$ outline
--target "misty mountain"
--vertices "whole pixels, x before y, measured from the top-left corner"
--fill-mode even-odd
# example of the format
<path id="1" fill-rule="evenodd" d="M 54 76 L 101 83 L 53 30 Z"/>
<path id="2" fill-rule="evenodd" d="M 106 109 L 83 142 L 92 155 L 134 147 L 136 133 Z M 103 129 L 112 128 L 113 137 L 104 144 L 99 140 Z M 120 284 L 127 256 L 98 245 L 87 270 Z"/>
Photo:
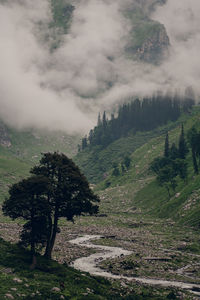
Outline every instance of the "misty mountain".
<path id="1" fill-rule="evenodd" d="M 182 94 L 187 86 L 193 86 L 197 97 L 199 93 L 198 74 L 199 74 L 197 61 L 199 45 L 199 2 L 195 0 L 190 4 L 185 0 L 181 3 L 170 0 L 166 1 L 152 0 L 141 1 L 131 0 L 119 1 L 103 0 L 99 1 L 93 0 L 75 1 L 65 0 L 21 1 L 0 0 L 1 50 L 0 60 L 2 68 L 0 74 L 1 107 L 0 116 L 6 123 L 19 129 L 31 127 L 43 129 L 63 130 L 69 133 L 85 133 L 94 126 L 99 112 L 111 111 L 129 97 L 150 97 L 158 91 L 166 93 L 170 91 Z"/>
<path id="2" fill-rule="evenodd" d="M 164 26 L 158 22 L 153 21 L 150 16 L 152 12 L 157 4 L 164 4 L 166 1 L 153 0 L 155 1 L 136 1 L 128 2 L 121 6 L 121 12 L 124 17 L 128 19 L 129 23 L 129 27 L 125 33 L 127 36 L 127 41 L 125 45 L 124 51 L 124 55 L 128 55 L 127 57 L 131 59 L 137 59 L 145 61 L 151 63 L 160 63 L 167 51 L 169 46 L 169 39 Z M 53 20 L 51 26 L 57 29 L 56 34 L 60 33 L 60 35 L 69 33 L 70 29 L 70 25 L 72 24 L 73 13 L 77 6 L 80 1 L 62 1 L 64 0 L 55 1 L 51 0 L 51 5 Z M 56 48 L 59 47 L 62 38 L 56 40 L 56 35 L 55 37 L 55 42 L 53 46 Z"/>

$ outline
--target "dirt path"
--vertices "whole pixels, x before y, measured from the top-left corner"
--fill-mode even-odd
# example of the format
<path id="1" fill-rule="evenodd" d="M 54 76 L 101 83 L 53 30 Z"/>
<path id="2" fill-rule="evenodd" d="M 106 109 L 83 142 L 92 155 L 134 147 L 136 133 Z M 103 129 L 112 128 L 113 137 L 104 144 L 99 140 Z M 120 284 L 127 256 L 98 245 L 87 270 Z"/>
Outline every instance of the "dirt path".
<path id="1" fill-rule="evenodd" d="M 100 250 L 99 252 L 91 255 L 87 257 L 83 257 L 75 260 L 72 264 L 73 267 L 84 272 L 88 272 L 92 275 L 101 276 L 109 278 L 118 279 L 125 279 L 129 281 L 136 281 L 147 284 L 153 285 L 157 285 L 165 287 L 174 287 L 187 290 L 200 297 L 200 285 L 198 284 L 184 283 L 186 282 L 170 281 L 164 280 L 143 278 L 137 277 L 130 277 L 118 275 L 115 275 L 109 272 L 107 272 L 98 267 L 98 263 L 106 259 L 119 257 L 123 255 L 129 255 L 133 252 L 122 249 L 118 247 L 114 247 L 95 245 L 89 242 L 92 240 L 102 238 L 102 236 L 94 235 L 85 235 L 70 241 L 71 244 L 82 246 L 95 249 Z"/>

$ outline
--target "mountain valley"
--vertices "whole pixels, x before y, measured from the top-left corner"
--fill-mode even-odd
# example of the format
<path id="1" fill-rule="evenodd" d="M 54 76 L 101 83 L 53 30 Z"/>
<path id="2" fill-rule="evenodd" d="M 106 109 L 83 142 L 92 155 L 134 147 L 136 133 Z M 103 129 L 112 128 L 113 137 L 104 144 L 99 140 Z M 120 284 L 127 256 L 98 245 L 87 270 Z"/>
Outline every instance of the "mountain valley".
<path id="1" fill-rule="evenodd" d="M 199 43 L 198 14 L 200 7 L 198 0 L 193 0 L 190 8 L 187 0 L 179 4 L 169 0 L 127 0 L 123 2 L 110 0 L 65 0 L 21 1 L 0 0 L 0 23 L 6 30 L 2 37 L 2 53 L 0 57 L 3 71 L 0 75 L 1 102 L 0 121 L 0 299 L 73 300 L 159 300 L 170 299 L 197 300 L 200 296 L 200 130 L 199 74 L 197 56 Z M 57 228 L 50 235 L 56 237 L 51 259 L 45 256 L 49 235 L 46 230 L 56 224 Z M 13 205 L 13 214 L 5 213 L 5 203 L 19 188 L 18 208 Z M 45 152 L 62 158 L 50 171 L 51 160 L 40 165 Z M 38 186 L 33 192 L 30 187 L 25 194 L 22 185 L 30 179 L 38 179 Z M 83 203 L 88 196 L 100 203 L 98 210 Z M 39 230 L 36 235 L 39 241 L 31 240 L 36 219 Z M 66 198 L 69 206 L 64 203 L 58 208 L 57 202 Z M 72 164 L 65 155 L 74 161 L 81 173 Z M 74 204 L 75 214 L 67 213 Z M 22 211 L 21 217 L 16 217 L 20 206 Z M 37 212 L 37 202 L 41 205 L 41 210 Z M 23 208 L 26 199 L 31 201 Z M 52 223 L 53 216 L 57 217 L 56 222 Z M 69 165 L 61 165 L 66 160 Z M 25 244 L 20 242 L 24 236 Z M 30 171 L 35 166 L 35 173 Z"/>

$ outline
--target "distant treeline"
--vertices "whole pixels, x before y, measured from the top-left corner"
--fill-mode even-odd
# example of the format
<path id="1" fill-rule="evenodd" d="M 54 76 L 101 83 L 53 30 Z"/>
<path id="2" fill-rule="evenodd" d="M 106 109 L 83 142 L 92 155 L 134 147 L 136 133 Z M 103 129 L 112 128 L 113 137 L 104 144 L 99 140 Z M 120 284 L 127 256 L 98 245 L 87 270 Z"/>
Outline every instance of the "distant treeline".
<path id="1" fill-rule="evenodd" d="M 182 111 L 189 112 L 194 104 L 194 100 L 192 98 L 186 97 L 183 100 L 178 97 L 162 96 L 157 96 L 150 98 L 145 98 L 142 100 L 137 99 L 133 100 L 129 103 L 119 106 L 118 112 L 116 117 L 111 113 L 111 119 L 108 120 L 105 110 L 102 116 L 99 113 L 97 125 L 94 129 L 90 130 L 89 135 L 84 137 L 80 146 L 79 144 L 79 151 L 83 150 L 89 146 L 91 147 L 99 145 L 104 148 L 111 143 L 116 140 L 124 136 L 131 132 L 143 131 L 147 131 L 155 129 L 157 127 L 165 124 L 169 121 L 176 121 L 179 117 Z"/>

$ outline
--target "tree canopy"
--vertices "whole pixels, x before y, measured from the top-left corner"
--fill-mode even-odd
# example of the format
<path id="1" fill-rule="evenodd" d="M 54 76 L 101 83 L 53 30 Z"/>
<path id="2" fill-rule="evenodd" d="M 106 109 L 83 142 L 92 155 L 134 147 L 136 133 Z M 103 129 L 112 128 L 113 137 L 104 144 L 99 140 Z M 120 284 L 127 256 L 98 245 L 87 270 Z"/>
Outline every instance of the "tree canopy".
<path id="1" fill-rule="evenodd" d="M 176 147 L 175 142 L 169 148 L 169 139 L 168 132 L 166 133 L 164 147 L 164 155 L 161 157 L 157 157 L 152 161 L 150 165 L 150 169 L 156 176 L 157 181 L 160 186 L 164 186 L 167 190 L 169 196 L 170 198 L 170 187 L 174 192 L 177 185 L 177 177 L 179 176 L 181 180 L 187 181 L 187 163 L 185 159 L 186 155 L 188 152 L 186 142 L 184 138 L 184 129 L 182 124 L 181 133 L 179 139 L 179 148 Z"/>
<path id="2" fill-rule="evenodd" d="M 104 110 L 102 117 L 99 113 L 97 124 L 94 129 L 90 130 L 88 137 L 86 136 L 82 139 L 82 143 L 79 147 L 79 151 L 83 150 L 89 147 L 92 148 L 98 146 L 105 148 L 111 143 L 120 138 L 126 136 L 130 133 L 141 131 L 147 131 L 152 130 L 156 128 L 165 124 L 170 121 L 176 121 L 180 116 L 182 110 L 188 114 L 194 104 L 194 100 L 190 98 L 186 97 L 182 99 L 176 95 L 174 96 L 162 95 L 158 94 L 158 95 L 151 98 L 135 99 L 127 99 L 126 103 L 120 105 L 118 111 L 115 115 L 112 113 L 110 119 L 108 119 L 105 111 Z"/>
<path id="3" fill-rule="evenodd" d="M 28 222 L 24 225 L 21 237 L 23 243 L 31 246 L 32 252 L 35 252 L 35 246 L 38 244 L 46 246 L 45 255 L 50 259 L 58 230 L 58 220 L 63 217 L 72 222 L 75 216 L 79 216 L 82 214 L 96 214 L 98 210 L 97 202 L 99 202 L 99 198 L 92 191 L 86 178 L 72 160 L 65 155 L 56 152 L 52 153 L 44 153 L 38 166 L 31 169 L 32 176 L 19 182 L 11 187 L 9 191 L 9 197 L 4 201 L 3 208 L 3 213 L 13 219 L 22 218 Z"/>

